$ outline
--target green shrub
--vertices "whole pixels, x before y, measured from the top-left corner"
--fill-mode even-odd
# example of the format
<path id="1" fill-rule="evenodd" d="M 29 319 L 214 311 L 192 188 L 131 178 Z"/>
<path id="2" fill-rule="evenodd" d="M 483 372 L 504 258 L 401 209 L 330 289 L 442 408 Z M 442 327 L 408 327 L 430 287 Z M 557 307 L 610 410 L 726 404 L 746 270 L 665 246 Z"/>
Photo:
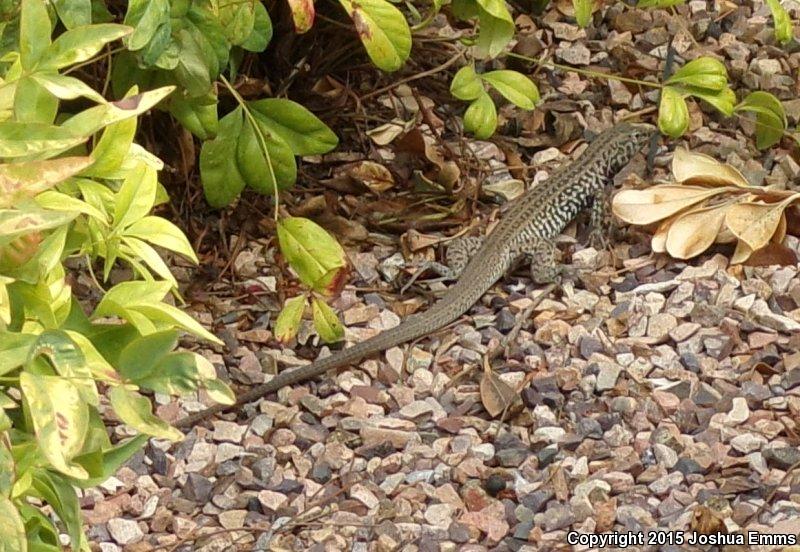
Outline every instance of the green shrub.
<path id="1" fill-rule="evenodd" d="M 5 26 L 0 108 L 0 340 L 0 516 L 0 540 L 5 550 L 60 550 L 59 531 L 67 534 L 74 549 L 87 549 L 75 487 L 88 487 L 103 481 L 144 444 L 148 436 L 177 440 L 182 434 L 155 416 L 142 390 L 181 396 L 204 388 L 215 400 L 230 403 L 234 395 L 216 376 L 213 365 L 195 353 L 174 351 L 180 331 L 216 342 L 216 338 L 179 309 L 165 301 L 166 295 L 177 294 L 177 284 L 155 246 L 198 261 L 182 231 L 166 220 L 149 213 L 165 196 L 156 178 L 162 163 L 133 142 L 138 116 L 169 95 L 173 87 L 162 87 L 140 93 L 134 85 L 122 100 L 110 103 L 85 83 L 67 74 L 69 68 L 88 62 L 107 45 L 131 34 L 131 27 L 113 24 L 87 24 L 86 14 L 58 11 L 67 29 L 51 40 L 56 21 L 43 0 L 23 0 L 16 24 Z M 65 263 L 79 263 L 86 269 L 99 268 L 96 304 L 81 303 L 72 293 Z M 100 415 L 101 390 L 105 390 L 114 414 L 140 435 L 112 445 Z M 106 282 L 114 265 L 128 265 L 137 279 L 111 285 Z M 75 113 L 61 109 L 61 101 L 79 99 L 96 105 Z M 40 504 L 50 506 L 62 525 L 57 528 Z"/>

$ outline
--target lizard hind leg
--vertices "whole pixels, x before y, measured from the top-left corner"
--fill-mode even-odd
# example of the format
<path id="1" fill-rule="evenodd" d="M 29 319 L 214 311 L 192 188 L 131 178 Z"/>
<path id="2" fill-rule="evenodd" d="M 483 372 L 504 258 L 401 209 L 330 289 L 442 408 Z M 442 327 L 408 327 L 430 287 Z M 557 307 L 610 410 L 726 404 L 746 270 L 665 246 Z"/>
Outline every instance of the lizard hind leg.
<path id="1" fill-rule="evenodd" d="M 461 237 L 451 241 L 447 248 L 445 255 L 445 264 L 432 261 L 423 263 L 405 285 L 400 289 L 403 294 L 425 271 L 430 270 L 438 274 L 440 278 L 434 280 L 456 280 L 462 273 L 472 256 L 476 253 L 483 243 L 484 237 Z"/>
<path id="2" fill-rule="evenodd" d="M 559 264 L 556 259 L 557 248 L 554 242 L 550 240 L 539 240 L 529 248 L 526 254 L 530 256 L 531 261 L 530 268 L 531 277 L 534 282 L 541 285 L 554 283 L 560 285 L 564 279 L 573 280 L 578 276 L 579 271 L 570 266 Z"/>

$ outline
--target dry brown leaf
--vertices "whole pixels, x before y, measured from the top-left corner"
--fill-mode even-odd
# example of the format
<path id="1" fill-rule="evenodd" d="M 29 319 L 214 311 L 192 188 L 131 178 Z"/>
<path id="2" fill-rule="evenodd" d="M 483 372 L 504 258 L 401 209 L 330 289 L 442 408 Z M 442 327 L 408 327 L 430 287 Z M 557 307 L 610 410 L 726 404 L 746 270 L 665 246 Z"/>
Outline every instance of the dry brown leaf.
<path id="1" fill-rule="evenodd" d="M 770 242 L 764 247 L 751 253 L 744 264 L 748 266 L 764 266 L 779 265 L 783 266 L 796 265 L 798 261 L 796 253 L 790 248 L 778 242 Z"/>
<path id="2" fill-rule="evenodd" d="M 682 147 L 678 147 L 675 151 L 672 162 L 672 171 L 676 181 L 687 184 L 723 186 L 730 185 L 745 187 L 751 186 L 739 170 L 729 164 L 724 164 L 709 156 L 700 153 L 692 152 Z"/>
<path id="3" fill-rule="evenodd" d="M 499 415 L 514 402 L 517 396 L 515 390 L 503 381 L 487 366 L 484 371 L 480 384 L 480 394 L 482 403 L 489 414 L 493 418 Z"/>
<path id="4" fill-rule="evenodd" d="M 394 179 L 390 171 L 384 166 L 378 163 L 371 161 L 362 161 L 343 166 L 341 171 L 354 181 L 359 183 L 365 186 L 375 193 L 379 193 L 387 190 L 394 186 Z"/>
<path id="5" fill-rule="evenodd" d="M 384 146 L 389 144 L 399 136 L 413 128 L 416 123 L 415 118 L 407 121 L 400 118 L 396 118 L 391 121 L 368 131 L 366 133 L 373 141 L 377 145 Z"/>
<path id="6" fill-rule="evenodd" d="M 726 212 L 730 205 L 728 203 L 715 206 L 697 209 L 681 216 L 670 225 L 665 245 L 668 253 L 674 258 L 687 259 L 700 254 L 713 244 L 722 226 L 725 219 Z"/>
<path id="7" fill-rule="evenodd" d="M 623 190 L 614 197 L 612 204 L 614 214 L 624 221 L 631 224 L 644 225 L 660 221 L 694 205 L 698 204 L 712 197 L 726 192 L 727 188 L 719 188 L 711 189 L 699 187 L 676 185 L 662 185 L 643 190 Z"/>
<path id="8" fill-rule="evenodd" d="M 800 194 L 795 194 L 780 202 L 768 204 L 746 203 L 741 203 L 731 206 L 727 213 L 725 221 L 728 228 L 741 240 L 745 242 L 751 249 L 756 250 L 767 244 L 778 229 L 785 209 L 792 202 L 800 198 Z"/>

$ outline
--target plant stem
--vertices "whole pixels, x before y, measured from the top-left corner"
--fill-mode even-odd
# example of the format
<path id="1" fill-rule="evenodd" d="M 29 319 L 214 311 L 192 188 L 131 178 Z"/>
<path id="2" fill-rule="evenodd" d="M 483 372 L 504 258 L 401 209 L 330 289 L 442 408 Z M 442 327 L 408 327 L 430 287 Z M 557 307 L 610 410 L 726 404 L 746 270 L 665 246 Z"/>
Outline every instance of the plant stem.
<path id="1" fill-rule="evenodd" d="M 584 75 L 597 78 L 602 78 L 654 88 L 663 88 L 663 85 L 659 83 L 624 77 L 585 69 L 581 69 L 548 61 L 536 59 L 528 56 L 507 51 L 506 56 L 515 58 L 530 62 L 536 65 L 552 68 Z"/>

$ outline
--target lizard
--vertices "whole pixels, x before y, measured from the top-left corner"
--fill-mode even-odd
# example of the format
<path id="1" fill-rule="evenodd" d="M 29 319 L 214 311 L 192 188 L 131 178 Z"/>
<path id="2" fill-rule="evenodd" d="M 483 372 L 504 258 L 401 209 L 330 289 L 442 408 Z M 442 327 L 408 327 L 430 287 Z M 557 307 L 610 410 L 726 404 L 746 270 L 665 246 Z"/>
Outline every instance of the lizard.
<path id="1" fill-rule="evenodd" d="M 606 225 L 611 219 L 609 209 L 614 177 L 656 133 L 656 128 L 647 123 L 619 123 L 598 135 L 574 162 L 559 170 L 512 202 L 493 230 L 485 238 L 463 237 L 460 246 L 450 245 L 455 253 L 446 255 L 452 276 L 457 276 L 457 280 L 436 303 L 423 312 L 412 315 L 397 326 L 312 363 L 279 374 L 266 383 L 258 385 L 239 396 L 234 404 L 213 406 L 177 421 L 176 427 L 190 427 L 216 413 L 239 407 L 285 387 L 317 377 L 330 370 L 353 364 L 387 349 L 437 331 L 467 312 L 500 278 L 523 258 L 531 257 L 531 273 L 535 283 L 555 282 L 565 270 L 555 262 L 556 247 L 554 240 L 579 213 L 589 209 L 593 238 L 605 240 Z"/>

